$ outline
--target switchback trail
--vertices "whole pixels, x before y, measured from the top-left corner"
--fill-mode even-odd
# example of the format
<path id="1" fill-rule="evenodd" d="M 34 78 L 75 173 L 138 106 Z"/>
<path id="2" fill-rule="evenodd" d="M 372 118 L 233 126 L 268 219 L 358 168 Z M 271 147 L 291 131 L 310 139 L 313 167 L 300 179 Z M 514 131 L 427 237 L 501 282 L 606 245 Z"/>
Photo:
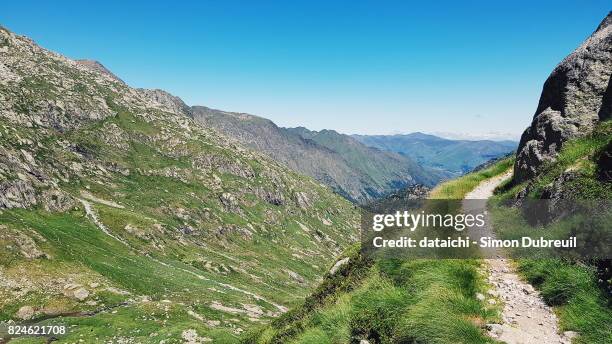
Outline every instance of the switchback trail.
<path id="1" fill-rule="evenodd" d="M 504 304 L 501 324 L 488 324 L 487 326 L 490 336 L 506 343 L 513 344 L 559 343 L 566 344 L 571 343 L 572 333 L 559 334 L 558 320 L 551 307 L 545 304 L 537 291 L 529 284 L 523 281 L 517 274 L 509 259 L 499 255 L 498 259 L 485 259 L 488 272 L 488 281 L 491 286 L 489 294 L 500 299 Z M 491 197 L 495 188 L 513 174 L 509 172 L 486 180 L 465 196 L 465 199 L 484 200 Z M 494 237 L 493 229 L 488 226 L 484 235 Z M 485 202 L 481 202 L 482 206 L 486 207 Z"/>

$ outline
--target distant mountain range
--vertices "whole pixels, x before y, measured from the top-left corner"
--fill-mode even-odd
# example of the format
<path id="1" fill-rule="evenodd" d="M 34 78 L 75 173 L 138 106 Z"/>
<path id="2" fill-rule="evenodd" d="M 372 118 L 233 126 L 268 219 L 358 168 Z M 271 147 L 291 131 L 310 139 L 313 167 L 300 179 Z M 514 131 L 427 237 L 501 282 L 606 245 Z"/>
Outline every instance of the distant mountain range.
<path id="1" fill-rule="evenodd" d="M 469 140 L 451 140 L 432 135 L 417 132 L 408 134 L 394 135 L 352 135 L 352 137 L 365 145 L 385 151 L 398 153 L 410 158 L 425 168 L 437 170 L 455 176 L 463 174 L 472 170 L 477 166 L 487 161 L 515 151 L 518 143 L 513 141 Z"/>
<path id="2" fill-rule="evenodd" d="M 421 184 L 427 186 L 432 186 L 443 180 L 463 174 L 492 159 L 508 154 L 516 149 L 517 142 L 482 140 L 477 141 L 445 139 L 437 136 L 418 133 L 402 135 L 345 135 L 332 130 L 313 131 L 303 127 L 291 128 L 280 127 L 270 120 L 249 114 L 222 111 L 200 106 L 193 106 L 189 112 L 194 119 L 207 127 L 213 128 L 255 150 L 266 154 L 300 173 L 308 175 L 333 188 L 336 192 L 353 201 L 363 203 L 382 197 L 410 185 Z"/>
<path id="3" fill-rule="evenodd" d="M 433 171 L 422 167 L 407 156 L 366 146 L 350 136 L 332 130 L 312 131 L 305 128 L 280 128 L 270 120 L 249 114 L 227 112 L 194 105 L 190 111 L 193 118 L 205 126 L 213 128 L 249 147 L 270 156 L 276 160 L 301 173 L 308 175 L 333 188 L 336 192 L 353 201 L 361 203 L 377 198 L 409 185 L 420 184 L 432 186 L 449 176 L 445 171 Z"/>

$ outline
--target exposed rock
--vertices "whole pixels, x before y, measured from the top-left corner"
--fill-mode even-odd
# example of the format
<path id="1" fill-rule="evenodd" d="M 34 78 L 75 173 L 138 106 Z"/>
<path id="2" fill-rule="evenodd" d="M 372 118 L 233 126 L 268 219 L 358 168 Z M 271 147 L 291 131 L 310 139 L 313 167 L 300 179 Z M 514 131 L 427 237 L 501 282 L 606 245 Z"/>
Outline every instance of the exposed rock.
<path id="1" fill-rule="evenodd" d="M 285 269 L 285 270 L 290 277 L 294 280 L 299 283 L 305 283 L 305 279 L 302 276 L 295 272 L 287 269 Z"/>
<path id="2" fill-rule="evenodd" d="M 303 209 L 307 209 L 311 207 L 312 206 L 311 201 L 307 193 L 303 192 L 295 192 L 294 195 L 294 200 L 299 207 Z"/>
<path id="3" fill-rule="evenodd" d="M 15 242 L 19 248 L 22 255 L 27 259 L 36 259 L 44 257 L 48 257 L 43 251 L 39 249 L 34 240 L 27 235 L 23 233 L 19 233 L 15 237 Z M 0 230 L 2 227 L 0 225 Z"/>
<path id="4" fill-rule="evenodd" d="M 76 60 L 75 62 L 80 65 L 92 71 L 109 77 L 117 81 L 123 82 L 123 81 L 110 71 L 103 65 L 99 62 L 94 60 L 80 59 L 82 60 Z"/>
<path id="5" fill-rule="evenodd" d="M 224 134 L 257 151 L 265 153 L 280 163 L 303 174 L 308 175 L 327 185 L 346 198 L 360 202 L 365 202 L 388 193 L 405 185 L 412 184 L 416 181 L 433 184 L 440 179 L 434 172 L 425 170 L 406 156 L 369 147 L 348 135 L 341 134 L 332 130 L 312 131 L 302 128 L 281 128 L 271 121 L 254 115 L 222 111 L 194 105 L 192 109 L 192 117 L 204 126 L 214 128 Z M 302 208 L 308 208 L 308 202 L 300 202 Z"/>
<path id="6" fill-rule="evenodd" d="M 237 159 L 232 159 L 219 155 L 200 155 L 192 159 L 192 164 L 194 168 L 208 172 L 216 170 L 223 173 L 227 173 L 248 179 L 254 178 L 255 173 L 251 166 Z"/>
<path id="7" fill-rule="evenodd" d="M 73 291 L 73 295 L 77 300 L 82 301 L 86 299 L 89 295 L 89 291 L 88 291 L 84 288 L 77 288 L 77 289 Z"/>
<path id="8" fill-rule="evenodd" d="M 190 235 L 196 231 L 193 227 L 189 226 L 182 226 L 178 229 L 182 234 L 186 235 Z"/>
<path id="9" fill-rule="evenodd" d="M 180 98 L 173 95 L 163 90 L 157 89 L 137 89 L 144 97 L 157 103 L 166 109 L 167 111 L 178 114 L 191 114 L 191 109 Z"/>
<path id="10" fill-rule="evenodd" d="M 273 191 L 268 190 L 262 187 L 259 187 L 254 190 L 255 195 L 259 198 L 271 204 L 276 205 L 282 205 L 285 203 L 285 199 L 283 193 L 278 189 L 277 189 Z"/>
<path id="11" fill-rule="evenodd" d="M 208 320 L 207 319 L 206 324 L 211 327 L 216 327 L 220 325 L 221 325 L 221 321 L 217 320 Z"/>
<path id="12" fill-rule="evenodd" d="M 530 284 L 526 284 L 522 287 L 522 291 L 526 294 L 528 295 L 534 293 L 535 291 L 533 287 L 534 286 L 528 285 Z"/>
<path id="13" fill-rule="evenodd" d="M 195 329 L 187 329 L 182 332 L 181 337 L 184 341 L 185 344 L 197 344 L 209 342 L 212 342 L 212 339 L 207 337 L 200 337 Z"/>
<path id="14" fill-rule="evenodd" d="M 50 212 L 63 212 L 67 211 L 71 209 L 76 205 L 76 201 L 72 197 L 66 193 L 58 189 L 50 189 L 43 192 L 41 196 L 41 202 L 46 210 Z"/>
<path id="15" fill-rule="evenodd" d="M 147 297 L 112 287 L 114 273 L 129 270 L 137 254 L 144 265 L 167 271 L 160 278 L 170 280 L 173 276 L 202 279 L 203 283 L 170 283 L 159 299 L 168 299 L 172 303 L 150 302 L 147 307 L 162 307 L 169 322 L 177 316 L 172 308 L 184 308 L 182 295 L 191 295 L 198 305 L 209 304 L 216 293 L 225 304 L 239 310 L 238 315 L 224 315 L 222 322 L 211 320 L 201 324 L 236 329 L 263 312 L 261 322 L 288 310 L 276 303 L 297 298 L 299 293 L 283 299 L 282 294 L 289 286 L 279 286 L 279 293 L 262 297 L 253 292 L 267 289 L 270 277 L 287 267 L 282 265 L 292 257 L 297 219 L 312 227 L 307 235 L 299 230 L 303 264 L 296 274 L 285 275 L 285 283 L 292 278 L 309 286 L 314 284 L 321 267 L 332 263 L 333 255 L 353 242 L 357 234 L 358 211 L 348 202 L 313 180 L 292 172 L 264 155 L 243 148 L 214 130 L 198 125 L 184 113 L 175 113 L 182 105 L 164 92 L 145 92 L 137 91 L 105 74 L 39 47 L 31 41 L 0 28 L 0 41 L 9 36 L 11 43 L 0 55 L 0 212 L 15 220 L 0 226 L 1 255 L 10 261 L 10 269 L 0 268 L 0 295 L 17 298 L 11 303 L 23 306 L 32 294 L 60 298 L 39 311 L 44 314 L 105 310 L 113 306 L 98 294 L 108 292 L 117 303 L 147 302 Z M 76 256 L 54 255 L 53 272 L 29 268 L 40 263 L 26 261 L 53 253 L 83 243 Z M 93 242 L 79 240 L 80 228 L 67 226 L 81 220 L 84 229 L 104 239 Z M 82 263 L 93 257 L 108 268 L 103 271 Z M 63 233 L 45 227 L 46 217 L 52 217 Z M 94 257 L 96 244 L 99 249 L 119 256 Z M 98 342 L 125 342 L 116 337 L 103 335 Z M 55 240 L 58 234 L 70 236 L 71 243 Z M 180 340 L 182 328 L 167 340 Z M 207 285 L 216 285 L 218 290 L 207 294 Z M 265 250 L 274 245 L 287 247 L 277 250 Z M 236 304 L 258 304 L 261 310 L 251 307 Z M 261 255 L 266 255 L 268 264 L 261 264 Z M 332 226 L 319 225 L 323 218 Z M 263 202 L 253 195 L 256 188 Z M 168 257 L 175 259 L 177 264 L 169 264 Z M 44 210 L 66 213 L 46 214 Z M 254 246 L 260 249 L 245 255 Z M 4 208 L 30 208 L 17 211 Z M 219 308 L 233 313 L 234 308 Z"/>
<path id="16" fill-rule="evenodd" d="M 12 208 L 26 208 L 37 204 L 36 193 L 31 183 L 21 180 L 15 180 L 11 181 L 6 181 L 0 184 L 0 209 L 5 208 L 11 209 Z"/>
<path id="17" fill-rule="evenodd" d="M 409 200 L 426 199 L 431 189 L 426 186 L 419 184 L 415 184 L 406 187 L 399 191 L 391 194 L 386 197 L 384 201 L 402 201 Z"/>
<path id="18" fill-rule="evenodd" d="M 249 229 L 236 226 L 237 225 L 228 225 L 224 226 L 220 226 L 215 232 L 218 237 L 223 238 L 224 238 L 231 234 L 236 234 L 240 235 L 243 239 L 248 240 L 252 238 L 253 234 Z"/>
<path id="19" fill-rule="evenodd" d="M 347 257 L 336 262 L 329 271 L 330 275 L 335 275 L 337 271 L 348 263 L 350 259 L 351 258 Z"/>
<path id="20" fill-rule="evenodd" d="M 477 300 L 482 301 L 484 301 L 486 299 L 484 295 L 481 293 L 476 293 L 476 296 L 475 296 Z"/>
<path id="21" fill-rule="evenodd" d="M 503 332 L 503 327 L 501 324 L 497 324 L 491 323 L 490 324 L 486 324 L 486 327 L 489 332 L 497 337 L 501 335 Z"/>
<path id="22" fill-rule="evenodd" d="M 16 316 L 18 318 L 24 320 L 28 320 L 32 318 L 34 316 L 35 312 L 34 308 L 30 306 L 23 306 L 17 311 Z"/>
<path id="23" fill-rule="evenodd" d="M 540 99 L 532 124 L 522 135 L 517 152 L 517 157 L 514 169 L 515 181 L 521 182 L 535 176 L 539 167 L 545 162 L 555 158 L 562 145 L 569 139 L 590 133 L 597 122 L 610 117 L 609 110 L 612 105 L 612 97 L 610 97 L 610 76 L 612 72 L 612 11 L 603 21 L 597 29 L 584 43 L 557 66 L 546 81 Z"/>
<path id="24" fill-rule="evenodd" d="M 222 193 L 219 197 L 219 199 L 225 211 L 235 213 L 239 213 L 240 211 L 239 203 L 234 195 L 226 192 L 227 193 Z"/>
<path id="25" fill-rule="evenodd" d="M 89 291 L 88 291 L 80 285 L 71 283 L 64 286 L 63 291 L 64 295 L 68 297 L 69 297 L 82 301 L 88 298 L 89 296 Z"/>

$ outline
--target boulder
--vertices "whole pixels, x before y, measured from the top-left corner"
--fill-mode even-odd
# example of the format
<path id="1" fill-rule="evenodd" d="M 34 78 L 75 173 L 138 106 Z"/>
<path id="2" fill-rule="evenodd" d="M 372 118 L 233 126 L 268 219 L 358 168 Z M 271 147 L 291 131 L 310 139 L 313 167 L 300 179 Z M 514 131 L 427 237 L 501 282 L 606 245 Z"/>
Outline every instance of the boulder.
<path id="1" fill-rule="evenodd" d="M 338 270 L 349 262 L 350 258 L 348 257 L 346 257 L 336 262 L 330 270 L 330 272 L 329 270 L 330 275 L 334 275 Z"/>
<path id="2" fill-rule="evenodd" d="M 27 181 L 19 180 L 14 180 L 12 181 L 6 181 L 0 184 L 0 209 L 5 208 L 9 209 L 14 208 L 27 208 L 37 204 L 36 193 L 31 183 Z"/>
<path id="3" fill-rule="evenodd" d="M 34 316 L 35 312 L 34 308 L 30 306 L 23 306 L 17 311 L 16 316 L 16 317 L 22 320 L 27 320 L 31 319 Z"/>
<path id="4" fill-rule="evenodd" d="M 531 124 L 522 135 L 519 145 L 514 170 L 515 182 L 522 182 L 535 176 L 540 166 L 547 161 L 554 159 L 565 142 L 570 139 L 589 134 L 597 122 L 610 118 L 612 106 L 611 86 L 612 62 L 612 11 L 602 22 L 593 34 L 578 48 L 558 65 L 545 82 L 538 106 Z"/>
<path id="5" fill-rule="evenodd" d="M 65 285 L 63 289 L 63 294 L 68 297 L 76 299 L 80 301 L 82 301 L 88 298 L 90 293 L 87 289 L 78 284 L 71 283 L 66 285 Z"/>
<path id="6" fill-rule="evenodd" d="M 74 291 L 73 295 L 77 300 L 82 301 L 86 299 L 89 295 L 89 291 L 88 291 L 84 288 L 79 288 Z"/>

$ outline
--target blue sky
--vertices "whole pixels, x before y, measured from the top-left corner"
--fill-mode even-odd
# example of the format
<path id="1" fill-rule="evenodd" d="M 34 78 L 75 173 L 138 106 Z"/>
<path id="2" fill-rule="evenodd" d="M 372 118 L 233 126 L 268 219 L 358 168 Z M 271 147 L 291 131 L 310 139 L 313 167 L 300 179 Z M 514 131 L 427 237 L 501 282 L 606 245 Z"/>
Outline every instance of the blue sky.
<path id="1" fill-rule="evenodd" d="M 0 24 L 19 34 L 27 35 L 43 46 L 72 58 L 97 59 L 132 86 L 164 89 L 184 99 L 190 105 L 203 105 L 230 111 L 247 112 L 269 118 L 282 126 L 304 126 L 314 129 L 328 128 L 347 133 L 385 134 L 419 131 L 480 134 L 492 132 L 519 134 L 529 123 L 535 110 L 543 82 L 555 65 L 582 42 L 596 27 L 612 7 L 608 1 L 460 1 L 411 3 L 407 1 L 169 1 L 108 1 L 98 4 L 76 1 L 33 1 L 21 0 L 4 3 L 0 12 Z"/>

